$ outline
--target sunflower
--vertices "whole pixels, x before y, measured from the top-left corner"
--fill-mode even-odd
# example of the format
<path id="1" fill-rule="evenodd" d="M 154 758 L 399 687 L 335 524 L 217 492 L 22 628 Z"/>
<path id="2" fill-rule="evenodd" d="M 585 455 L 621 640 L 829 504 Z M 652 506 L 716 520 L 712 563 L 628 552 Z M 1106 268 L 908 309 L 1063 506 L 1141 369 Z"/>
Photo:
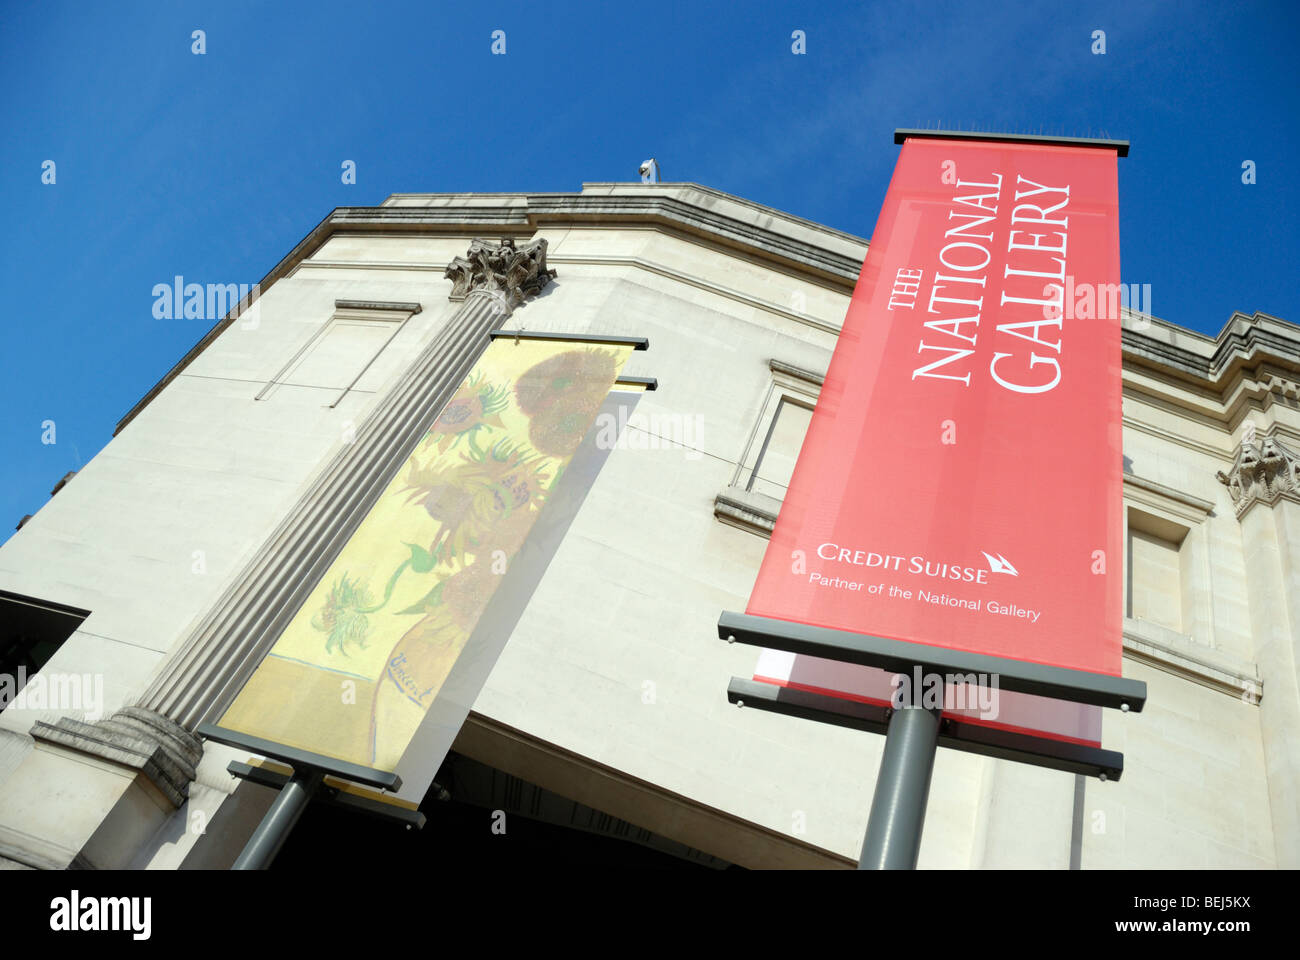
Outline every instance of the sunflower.
<path id="1" fill-rule="evenodd" d="M 476 442 L 478 432 L 484 428 L 504 427 L 499 415 L 509 403 L 509 386 L 493 386 L 480 375 L 475 375 L 466 380 L 447 403 L 428 432 L 425 443 L 442 452 L 454 446 L 463 438 L 467 438 L 470 449 L 482 453 Z"/>
<path id="2" fill-rule="evenodd" d="M 531 367 L 520 376 L 515 385 L 516 402 L 523 413 L 533 416 L 560 404 L 577 410 L 597 409 L 607 393 L 617 373 L 617 357 L 613 352 L 597 349 L 565 351 Z"/>
<path id="3" fill-rule="evenodd" d="M 540 412 L 531 419 L 529 426 L 529 440 L 537 450 L 550 456 L 566 457 L 574 453 L 580 445 L 588 427 L 593 419 L 594 411 L 579 406 L 574 402 L 570 401 L 555 405 Z"/>
<path id="4" fill-rule="evenodd" d="M 543 500 L 549 475 L 545 470 L 545 461 L 526 448 L 513 446 L 503 439 L 478 456 L 464 453 L 458 462 L 442 463 L 438 457 L 422 467 L 413 456 L 407 479 L 408 501 L 421 504 L 428 514 L 440 523 L 440 529 L 429 552 L 445 565 L 468 552 L 478 553 L 501 522 L 517 513 L 526 513 Z"/>
<path id="5" fill-rule="evenodd" d="M 534 365 L 520 377 L 515 386 L 516 400 L 521 410 L 529 415 L 529 441 L 536 450 L 549 456 L 562 457 L 571 455 L 578 447 L 589 425 L 602 404 L 617 373 L 617 357 L 610 351 L 596 349 L 567 351 Z"/>

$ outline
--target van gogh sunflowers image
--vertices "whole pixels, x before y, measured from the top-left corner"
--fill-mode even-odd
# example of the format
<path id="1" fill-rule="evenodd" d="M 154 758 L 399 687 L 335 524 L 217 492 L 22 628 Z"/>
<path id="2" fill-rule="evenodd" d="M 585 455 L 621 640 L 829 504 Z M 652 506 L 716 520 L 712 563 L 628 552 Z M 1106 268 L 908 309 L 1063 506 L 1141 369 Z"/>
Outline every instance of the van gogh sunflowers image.
<path id="1" fill-rule="evenodd" d="M 598 412 L 630 352 L 627 347 L 502 338 L 494 341 L 450 400 L 221 720 L 221 726 L 380 769 L 393 769 L 452 668 Z"/>

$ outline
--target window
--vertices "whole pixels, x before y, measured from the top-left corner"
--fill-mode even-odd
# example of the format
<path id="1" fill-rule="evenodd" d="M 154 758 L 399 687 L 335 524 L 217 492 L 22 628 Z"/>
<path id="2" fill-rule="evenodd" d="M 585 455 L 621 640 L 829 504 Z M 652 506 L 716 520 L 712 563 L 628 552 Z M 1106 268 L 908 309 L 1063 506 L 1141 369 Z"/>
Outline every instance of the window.
<path id="1" fill-rule="evenodd" d="M 1184 549 L 1189 528 L 1153 514 L 1131 509 L 1128 513 L 1128 539 L 1127 616 L 1160 625 L 1180 633 L 1190 633 L 1190 611 L 1185 610 L 1190 591 L 1186 589 L 1190 571 L 1190 549 Z"/>
<path id="2" fill-rule="evenodd" d="M 715 499 L 714 514 L 720 521 L 763 536 L 770 535 L 790 481 L 824 378 L 821 374 L 773 359 L 769 361 L 771 376 L 758 416 L 747 438 L 730 483 Z"/>
<path id="3" fill-rule="evenodd" d="M 779 401 L 749 478 L 747 489 L 779 499 L 783 499 L 811 419 L 813 406 L 783 395 Z"/>

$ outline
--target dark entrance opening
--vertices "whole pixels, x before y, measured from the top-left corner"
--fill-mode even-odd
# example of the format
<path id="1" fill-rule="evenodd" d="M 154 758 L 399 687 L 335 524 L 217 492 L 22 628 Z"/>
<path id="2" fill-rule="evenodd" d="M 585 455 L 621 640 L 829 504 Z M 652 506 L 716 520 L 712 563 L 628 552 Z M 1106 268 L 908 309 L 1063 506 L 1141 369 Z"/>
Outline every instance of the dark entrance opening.
<path id="1" fill-rule="evenodd" d="M 409 830 L 394 822 L 317 803 L 310 804 L 269 869 L 287 872 L 326 870 L 373 870 L 440 863 L 449 867 L 498 868 L 543 866 L 667 870 L 741 869 L 736 866 L 570 800 L 453 752 L 444 761 L 434 786 L 419 805 L 427 820 L 424 830 Z"/>

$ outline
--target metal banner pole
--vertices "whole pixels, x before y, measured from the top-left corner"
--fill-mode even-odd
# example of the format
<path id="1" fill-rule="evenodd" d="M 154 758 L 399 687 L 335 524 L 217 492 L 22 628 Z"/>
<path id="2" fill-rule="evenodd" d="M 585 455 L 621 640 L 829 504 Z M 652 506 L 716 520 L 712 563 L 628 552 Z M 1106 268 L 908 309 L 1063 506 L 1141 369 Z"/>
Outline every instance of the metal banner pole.
<path id="1" fill-rule="evenodd" d="M 256 870 L 268 868 L 312 799 L 400 822 L 408 829 L 424 827 L 425 817 L 420 812 L 386 804 L 378 799 L 355 795 L 324 781 L 327 776 L 383 791 L 397 792 L 401 786 L 401 778 L 393 772 L 378 770 L 282 744 L 205 722 L 198 726 L 195 733 L 208 740 L 245 750 L 292 766 L 292 774 L 288 776 L 238 762 L 229 764 L 228 771 L 238 778 L 277 790 L 278 794 L 231 868 L 238 870 Z"/>
<path id="2" fill-rule="evenodd" d="M 324 772 L 316 767 L 295 772 L 281 790 L 232 866 L 233 870 L 259 870 L 268 868 L 323 781 Z"/>
<path id="3" fill-rule="evenodd" d="M 918 860 L 923 825 L 941 724 L 941 709 L 930 709 L 920 706 L 904 706 L 892 710 L 858 869 L 915 869 Z"/>
<path id="4" fill-rule="evenodd" d="M 915 869 L 935 757 L 938 746 L 1117 781 L 1123 771 L 1123 754 L 1034 734 L 997 729 L 942 715 L 942 706 L 924 706 L 926 687 L 942 689 L 948 674 L 997 677 L 999 689 L 1133 712 L 1141 711 L 1148 698 L 1144 681 L 904 641 L 747 614 L 724 612 L 719 618 L 718 633 L 721 638 L 801 655 L 872 667 L 918 679 L 896 690 L 893 708 L 770 683 L 732 678 L 727 698 L 735 704 L 887 735 L 858 869 Z"/>

